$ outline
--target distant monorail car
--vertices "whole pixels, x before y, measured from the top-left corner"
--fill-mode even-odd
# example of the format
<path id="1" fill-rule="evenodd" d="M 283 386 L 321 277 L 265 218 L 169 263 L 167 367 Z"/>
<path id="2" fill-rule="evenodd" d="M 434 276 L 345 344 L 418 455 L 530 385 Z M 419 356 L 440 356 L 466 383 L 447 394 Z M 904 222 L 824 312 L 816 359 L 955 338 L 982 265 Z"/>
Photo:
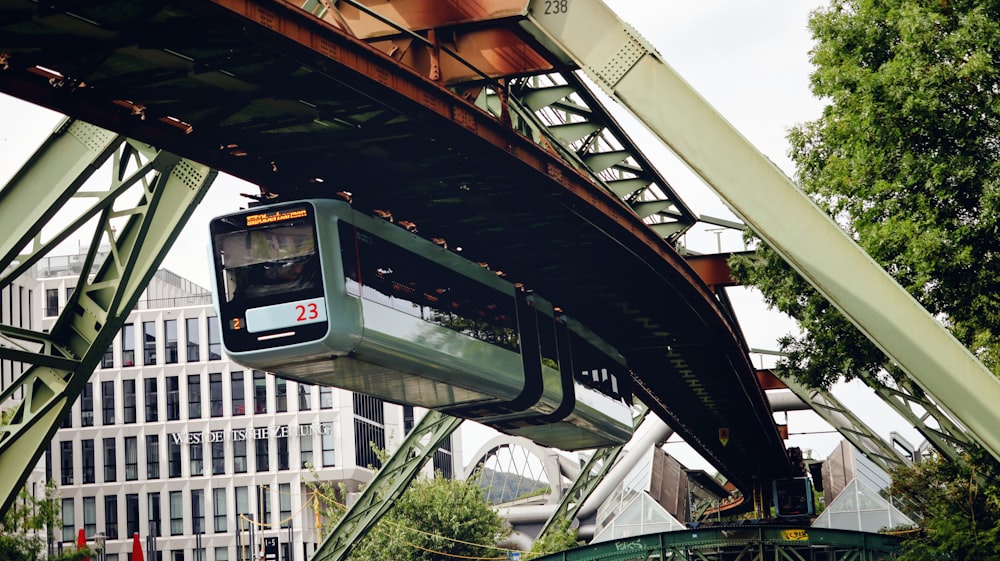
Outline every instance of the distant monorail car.
<path id="1" fill-rule="evenodd" d="M 621 444 L 632 436 L 629 377 L 624 359 L 612 347 L 574 320 L 557 315 L 548 301 L 520 290 L 481 266 L 389 222 L 354 211 L 348 203 L 337 200 L 314 199 L 259 207 L 213 219 L 210 226 L 214 271 L 214 302 L 223 326 L 222 343 L 228 355 L 238 363 L 305 382 L 345 388 L 400 403 L 439 410 L 567 451 Z"/>

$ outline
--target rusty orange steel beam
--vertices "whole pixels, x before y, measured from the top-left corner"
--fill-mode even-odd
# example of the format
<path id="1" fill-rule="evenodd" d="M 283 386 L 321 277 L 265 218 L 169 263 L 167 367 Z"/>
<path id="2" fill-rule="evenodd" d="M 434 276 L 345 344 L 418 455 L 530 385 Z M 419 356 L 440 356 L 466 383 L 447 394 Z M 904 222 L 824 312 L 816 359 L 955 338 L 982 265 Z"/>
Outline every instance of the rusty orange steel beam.
<path id="1" fill-rule="evenodd" d="M 426 76 L 446 84 L 452 84 L 481 81 L 484 76 L 497 79 L 551 72 L 557 67 L 554 58 L 518 25 L 523 19 L 524 0 L 483 0 L 458 2 L 438 0 L 396 0 L 392 2 L 366 0 L 355 2 L 379 17 L 346 2 L 323 2 L 312 13 L 326 22 L 351 34 Z M 301 1 L 284 0 L 297 8 Z M 460 56 L 461 61 L 449 55 L 448 50 Z"/>

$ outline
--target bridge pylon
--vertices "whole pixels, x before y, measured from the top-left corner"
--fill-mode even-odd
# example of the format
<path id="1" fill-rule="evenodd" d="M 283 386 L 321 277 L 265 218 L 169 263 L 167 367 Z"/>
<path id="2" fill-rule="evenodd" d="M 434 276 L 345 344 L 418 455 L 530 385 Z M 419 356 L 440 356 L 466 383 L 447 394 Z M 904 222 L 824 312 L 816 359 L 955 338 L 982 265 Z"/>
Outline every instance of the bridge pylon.
<path id="1" fill-rule="evenodd" d="M 0 325 L 0 359 L 11 360 L 19 371 L 0 393 L 0 409 L 6 413 L 0 434 L 0 510 L 8 508 L 90 376 L 173 243 L 217 174 L 210 168 L 78 120 L 65 119 L 0 192 L 0 268 L 0 289 L 10 287 L 20 276 L 74 234 L 84 235 L 92 225 L 87 254 L 77 266 L 79 273 L 75 289 L 49 333 L 34 330 L 31 319 L 18 326 Z M 103 185 L 91 180 L 99 170 L 110 170 L 112 178 Z"/>

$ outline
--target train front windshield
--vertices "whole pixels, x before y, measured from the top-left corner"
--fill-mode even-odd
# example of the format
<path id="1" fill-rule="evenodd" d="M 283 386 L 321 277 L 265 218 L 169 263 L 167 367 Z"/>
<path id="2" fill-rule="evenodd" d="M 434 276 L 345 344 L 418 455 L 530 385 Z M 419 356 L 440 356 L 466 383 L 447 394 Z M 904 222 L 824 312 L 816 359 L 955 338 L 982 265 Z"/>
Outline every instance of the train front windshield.
<path id="1" fill-rule="evenodd" d="M 312 207 L 303 205 L 218 218 L 211 223 L 211 232 L 219 306 L 223 319 L 223 338 L 229 351 L 243 351 L 312 339 L 325 332 L 326 319 L 321 267 Z M 274 338 L 277 333 L 282 335 L 281 340 Z"/>
<path id="2" fill-rule="evenodd" d="M 315 240 L 310 224 L 288 224 L 261 229 L 240 231 L 215 235 L 215 246 L 222 268 L 222 295 L 227 303 L 241 301 L 248 307 L 257 307 L 278 296 L 285 298 L 292 294 L 318 288 L 320 278 Z"/>

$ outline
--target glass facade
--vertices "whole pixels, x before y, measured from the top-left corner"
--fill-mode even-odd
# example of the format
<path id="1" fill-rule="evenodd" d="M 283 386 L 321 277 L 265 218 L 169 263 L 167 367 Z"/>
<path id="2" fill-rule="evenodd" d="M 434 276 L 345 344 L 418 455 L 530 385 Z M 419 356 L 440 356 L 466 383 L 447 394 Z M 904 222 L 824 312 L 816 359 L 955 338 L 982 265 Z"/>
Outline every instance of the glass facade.
<path id="1" fill-rule="evenodd" d="M 374 441 L 386 446 L 386 406 L 379 400 L 351 400 L 350 393 L 274 377 L 271 373 L 244 369 L 222 355 L 217 319 L 206 305 L 185 308 L 134 310 L 107 352 L 43 458 L 62 494 L 63 527 L 55 530 L 54 542 L 75 543 L 77 530 L 85 525 L 89 536 L 102 531 L 107 537 L 106 561 L 129 561 L 134 533 L 144 540 L 156 535 L 157 560 L 217 561 L 249 561 L 238 546 L 241 523 L 244 534 L 249 530 L 248 520 L 271 525 L 280 537 L 278 561 L 306 561 L 321 540 L 315 525 L 307 484 L 317 476 L 326 480 L 370 472 L 353 468 L 349 442 Z M 346 480 L 355 489 L 367 480 Z M 361 467 L 375 464 L 375 457 L 366 457 Z M 40 316 L 44 302 L 36 302 Z M 201 536 L 200 550 L 194 536 Z"/>

